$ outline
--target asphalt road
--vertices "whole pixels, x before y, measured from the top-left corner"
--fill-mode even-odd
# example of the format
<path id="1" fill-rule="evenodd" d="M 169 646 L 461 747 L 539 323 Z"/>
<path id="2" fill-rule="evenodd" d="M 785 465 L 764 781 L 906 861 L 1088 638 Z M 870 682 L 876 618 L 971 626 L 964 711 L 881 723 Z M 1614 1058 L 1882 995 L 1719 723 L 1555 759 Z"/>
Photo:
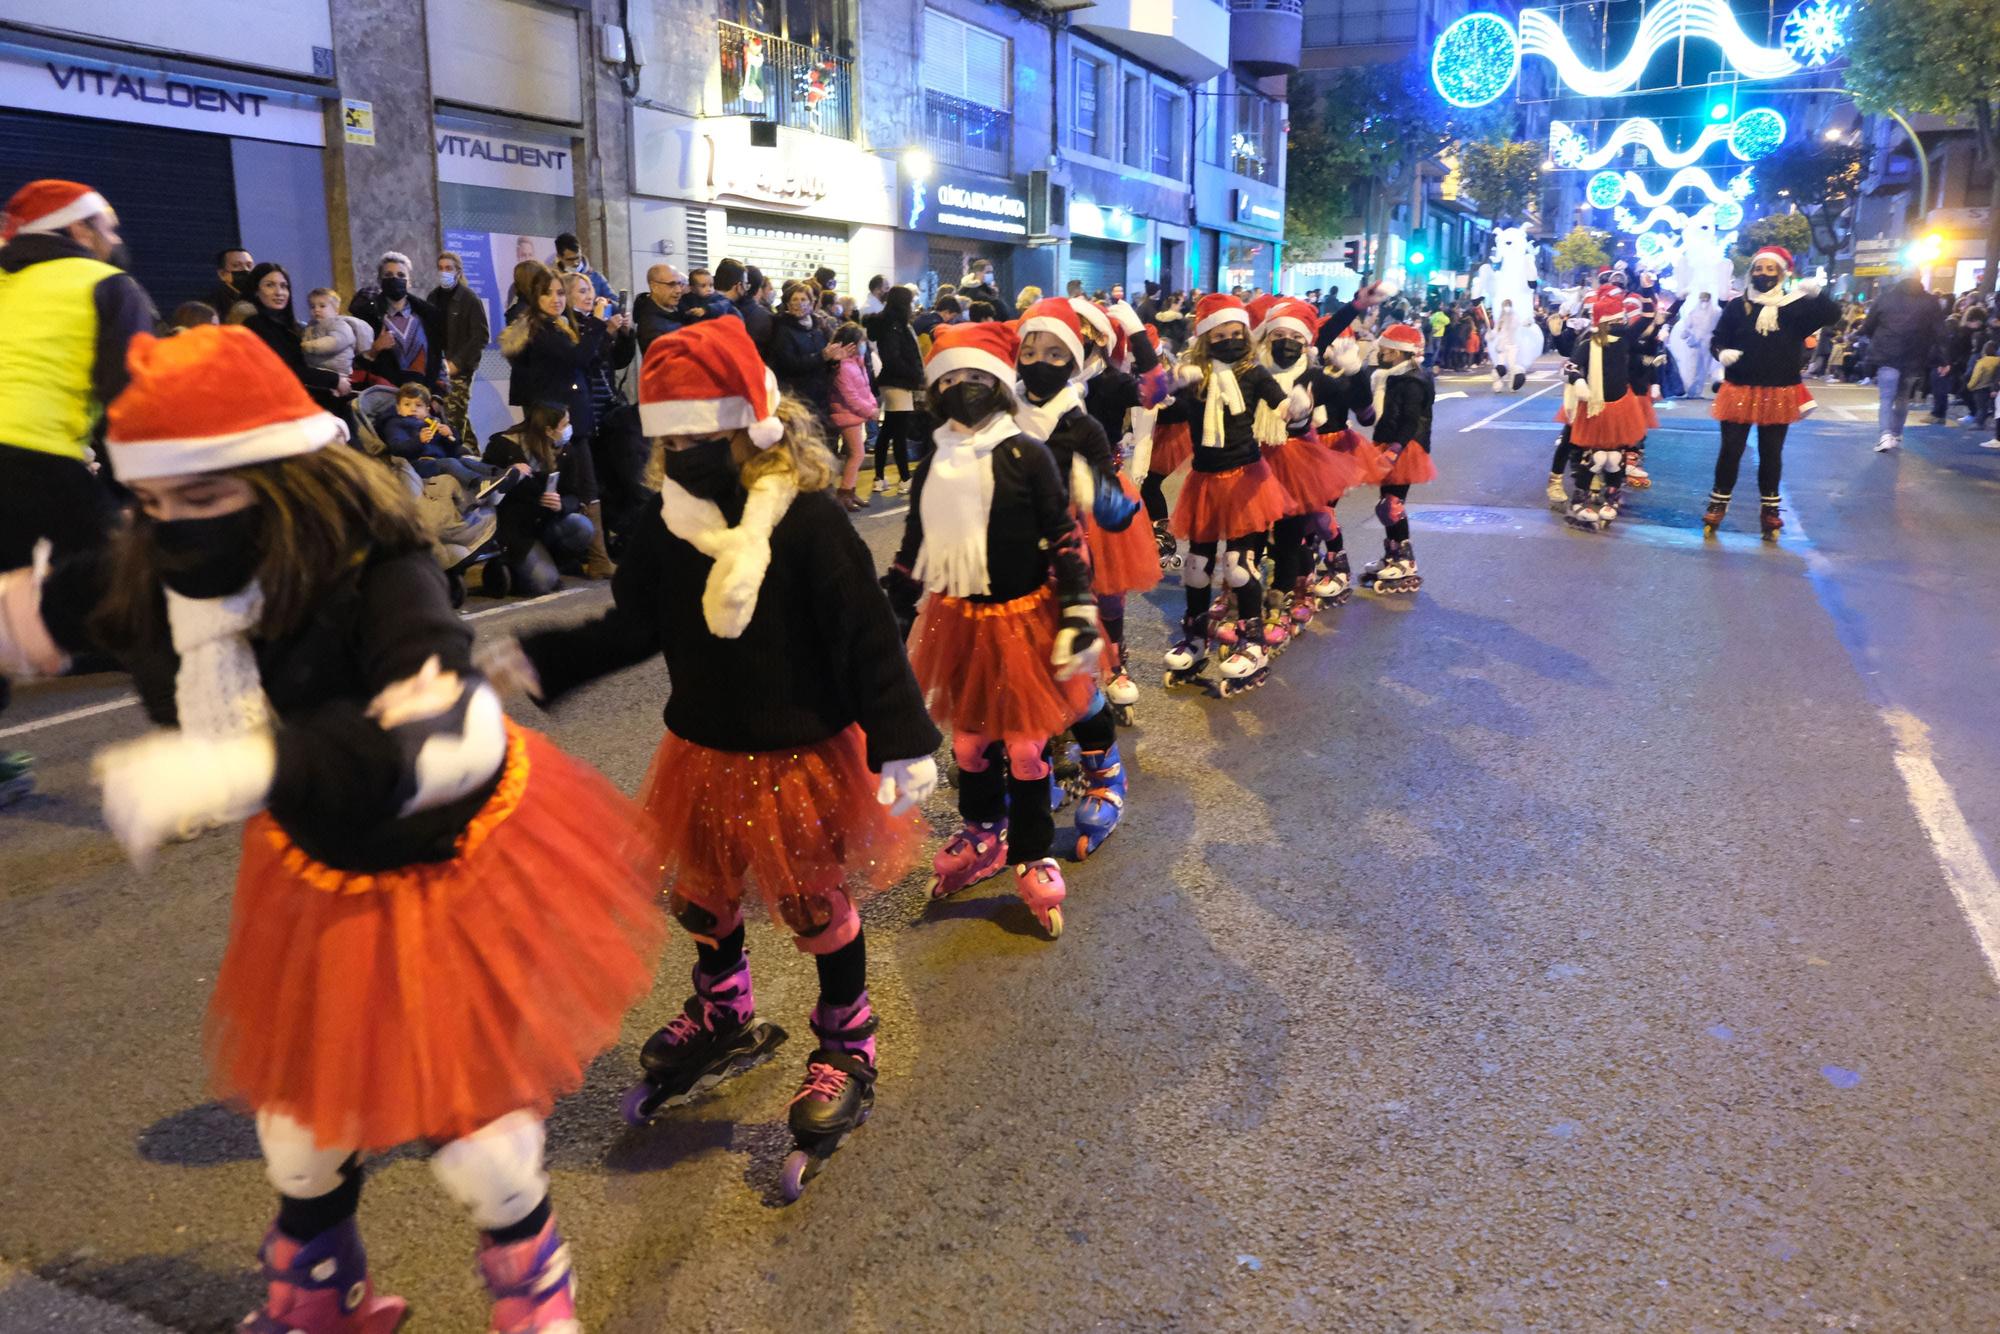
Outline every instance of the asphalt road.
<path id="1" fill-rule="evenodd" d="M 1999 1006 L 1974 915 L 2000 954 L 2000 890 L 1989 867 L 2000 828 L 2000 595 L 1989 575 L 2000 524 L 2000 462 L 1969 428 L 1912 428 L 1904 455 L 1876 457 L 1868 390 L 1819 389 L 1827 408 L 1793 432 L 1785 541 L 1759 543 L 1750 480 L 1724 535 L 1704 543 L 1697 525 L 1716 439 L 1702 404 L 1676 405 L 1652 445 L 1655 485 L 1606 536 L 1571 532 L 1543 503 L 1553 380 L 1496 398 L 1481 379 L 1443 380 L 1435 443 L 1442 479 L 1415 495 L 1422 593 L 1323 616 L 1260 692 L 1226 703 L 1146 689 L 1126 744 L 1134 784 L 1125 827 L 1072 874 L 1066 935 L 1046 943 L 1001 880 L 927 911 L 919 877 L 867 909 L 883 1071 L 876 1117 L 793 1207 L 776 1201 L 785 1109 L 806 1045 L 646 1132 L 627 1132 L 615 1113 L 639 1041 L 680 1002 L 691 949 L 675 942 L 658 991 L 551 1124 L 551 1167 L 592 1330 L 1988 1330 L 2000 1328 Z M 226 926 L 236 848 L 224 835 L 169 850 L 148 878 L 130 871 L 100 827 L 87 780 L 91 752 L 141 726 L 113 679 L 28 688 L 0 724 L 0 743 L 41 754 L 43 794 L 0 817 L 0 1180 L 3 1329 L 114 1328 L 41 1312 L 68 1293 L 180 1330 L 223 1330 L 257 1299 L 252 1250 L 272 1210 L 248 1122 L 207 1100 L 197 1033 Z M 483 1330 L 468 1228 L 411 1151 L 373 1169 L 362 1214 L 378 1280 L 412 1299 L 414 1332 Z M 657 740 L 664 673 L 653 664 L 601 684 L 547 722 L 555 737 L 632 790 Z M 764 923 L 750 927 L 763 1011 L 802 1035 L 813 970 Z M 485 633 L 589 614 L 601 587 L 530 607 L 475 606 Z M 1156 663 L 1180 594 L 1167 588 L 1129 613 L 1135 659 Z M 1361 497 L 1342 508 L 1358 564 L 1380 541 Z M 888 501 L 857 521 L 881 554 L 899 526 Z"/>

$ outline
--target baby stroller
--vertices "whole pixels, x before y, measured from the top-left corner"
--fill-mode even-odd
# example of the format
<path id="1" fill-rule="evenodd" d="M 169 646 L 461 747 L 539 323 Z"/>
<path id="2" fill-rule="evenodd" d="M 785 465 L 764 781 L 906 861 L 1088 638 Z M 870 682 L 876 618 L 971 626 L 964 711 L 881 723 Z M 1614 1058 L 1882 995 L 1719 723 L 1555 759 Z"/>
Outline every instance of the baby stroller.
<path id="1" fill-rule="evenodd" d="M 485 486 L 471 488 L 449 474 L 423 478 L 407 460 L 390 455 L 384 443 L 380 424 L 396 410 L 396 389 L 377 385 L 361 391 L 352 405 L 356 429 L 355 447 L 378 458 L 397 473 L 416 502 L 427 533 L 432 540 L 434 557 L 448 577 L 453 607 L 461 606 L 466 596 L 465 573 L 482 558 L 492 553 L 497 527 L 498 489 Z"/>

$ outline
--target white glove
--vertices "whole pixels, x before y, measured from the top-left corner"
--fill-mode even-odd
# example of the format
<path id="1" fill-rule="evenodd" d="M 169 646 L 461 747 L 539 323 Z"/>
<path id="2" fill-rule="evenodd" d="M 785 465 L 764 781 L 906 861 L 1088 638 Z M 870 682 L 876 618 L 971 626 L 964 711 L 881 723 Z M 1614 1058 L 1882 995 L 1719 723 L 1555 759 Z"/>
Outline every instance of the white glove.
<path id="1" fill-rule="evenodd" d="M 919 758 L 889 761 L 882 769 L 877 792 L 878 803 L 890 807 L 890 815 L 901 815 L 919 807 L 935 792 L 940 778 L 934 757 L 923 756 Z"/>
<path id="2" fill-rule="evenodd" d="M 1296 385 L 1290 392 L 1281 413 L 1288 422 L 1295 423 L 1307 419 L 1311 414 L 1313 406 L 1313 399 L 1310 389 L 1303 385 Z"/>
<path id="3" fill-rule="evenodd" d="M 1144 324 L 1137 315 L 1135 310 L 1128 302 L 1121 300 L 1106 307 L 1106 313 L 1117 327 L 1121 328 L 1129 336 L 1143 331 Z"/>
<path id="4" fill-rule="evenodd" d="M 1742 350 L 1733 348 L 1723 349 L 1716 358 L 1722 366 L 1727 367 L 1733 366 L 1742 356 Z"/>
<path id="5" fill-rule="evenodd" d="M 1051 655 L 1051 663 L 1058 681 L 1066 682 L 1085 672 L 1095 673 L 1102 648 L 1102 640 L 1098 630 L 1098 613 L 1094 604 L 1064 607 Z"/>
<path id="6" fill-rule="evenodd" d="M 473 655 L 475 668 L 501 693 L 518 692 L 539 699 L 543 693 L 537 670 L 517 639 L 509 635 L 476 644 Z"/>
<path id="7" fill-rule="evenodd" d="M 275 776 L 275 744 L 269 732 L 254 732 L 217 740 L 193 738 L 171 728 L 106 748 L 94 760 L 94 774 L 101 791 L 105 821 L 139 870 L 149 869 L 154 852 L 164 841 L 205 825 L 219 825 L 248 817 L 263 807 Z"/>
<path id="8" fill-rule="evenodd" d="M 1827 279 L 1823 266 L 1812 277 L 1795 280 L 1793 287 L 1794 291 L 1806 297 L 1816 296 L 1824 289 Z"/>

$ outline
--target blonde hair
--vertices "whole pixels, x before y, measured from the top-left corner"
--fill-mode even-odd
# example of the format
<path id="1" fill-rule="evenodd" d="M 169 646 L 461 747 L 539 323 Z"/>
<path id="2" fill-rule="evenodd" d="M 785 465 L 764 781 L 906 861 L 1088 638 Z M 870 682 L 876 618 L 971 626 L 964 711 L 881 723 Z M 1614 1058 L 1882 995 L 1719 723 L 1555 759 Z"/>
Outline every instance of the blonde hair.
<path id="1" fill-rule="evenodd" d="M 833 484 L 836 468 L 834 457 L 826 446 L 817 416 L 806 406 L 793 399 L 780 399 L 775 413 L 785 430 L 779 442 L 765 450 L 753 445 L 746 431 L 738 430 L 731 438 L 731 454 L 739 469 L 739 478 L 746 490 L 762 477 L 789 474 L 801 493 L 828 490 Z M 664 482 L 665 438 L 655 437 L 646 479 L 648 485 L 657 489 Z"/>
<path id="2" fill-rule="evenodd" d="M 1036 285 L 1026 285 L 1017 293 L 1014 304 L 1017 312 L 1025 313 L 1028 308 L 1043 298 L 1043 289 Z"/>
<path id="3" fill-rule="evenodd" d="M 332 300 L 337 311 L 341 308 L 342 304 L 339 294 L 333 289 L 325 287 L 320 287 L 311 290 L 306 294 L 306 298 L 309 303 L 314 300 L 324 298 Z"/>
<path id="4" fill-rule="evenodd" d="M 405 399 L 420 399 L 428 406 L 433 402 L 432 395 L 426 386 L 413 381 L 405 383 L 399 387 L 396 396 L 399 401 Z"/>

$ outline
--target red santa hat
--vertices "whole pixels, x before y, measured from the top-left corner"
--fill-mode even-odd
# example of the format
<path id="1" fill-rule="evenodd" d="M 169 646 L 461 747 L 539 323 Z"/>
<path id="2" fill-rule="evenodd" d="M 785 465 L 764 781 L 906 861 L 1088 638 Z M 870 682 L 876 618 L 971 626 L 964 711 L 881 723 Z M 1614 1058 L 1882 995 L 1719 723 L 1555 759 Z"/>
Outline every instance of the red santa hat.
<path id="1" fill-rule="evenodd" d="M 1071 354 L 1075 367 L 1082 368 L 1084 359 L 1080 319 L 1070 300 L 1055 297 L 1039 300 L 1029 307 L 1019 322 L 1019 337 L 1024 342 L 1031 333 L 1053 334 Z"/>
<path id="2" fill-rule="evenodd" d="M 241 326 L 195 326 L 165 340 L 141 332 L 127 347 L 128 384 L 108 408 L 107 442 L 114 475 L 125 481 L 223 471 L 310 453 L 347 437 L 346 426 L 311 400 L 297 378 L 258 336 Z"/>
<path id="3" fill-rule="evenodd" d="M 16 191 L 6 205 L 4 219 L 0 221 L 0 239 L 11 240 L 15 235 L 58 231 L 71 224 L 112 210 L 108 201 L 92 188 L 76 182 L 57 179 L 42 179 L 29 182 Z"/>
<path id="4" fill-rule="evenodd" d="M 1784 272 L 1788 274 L 1794 271 L 1794 259 L 1790 251 L 1777 245 L 1769 245 L 1758 249 L 1752 257 L 1752 263 L 1761 258 L 1772 258 L 1779 262 Z"/>
<path id="5" fill-rule="evenodd" d="M 1419 355 L 1424 352 L 1425 342 L 1422 333 L 1414 327 L 1405 323 L 1392 324 L 1377 339 L 1377 347 L 1384 347 Z"/>
<path id="6" fill-rule="evenodd" d="M 1242 325 L 1247 333 L 1250 326 L 1250 316 L 1247 308 L 1240 299 L 1226 293 L 1215 293 L 1200 299 L 1195 309 L 1194 336 L 1203 336 L 1226 324 L 1233 323 Z"/>
<path id="7" fill-rule="evenodd" d="M 782 438 L 785 428 L 776 414 L 780 396 L 775 377 L 765 365 L 740 319 L 703 320 L 656 339 L 647 349 L 639 379 L 641 427 L 648 437 L 710 435 L 744 430 L 757 448 L 768 449 Z"/>
<path id="8" fill-rule="evenodd" d="M 1293 333 L 1309 343 L 1315 338 L 1319 325 L 1319 318 L 1310 304 L 1296 299 L 1284 298 L 1275 301 L 1266 311 L 1258 327 L 1260 333 L 1267 337 L 1279 332 Z"/>
<path id="9" fill-rule="evenodd" d="M 1263 325 L 1273 307 L 1277 305 L 1282 298 L 1274 294 L 1265 294 L 1252 299 L 1246 306 L 1252 331 L 1260 331 Z"/>
<path id="10" fill-rule="evenodd" d="M 926 384 L 934 384 L 944 375 L 955 370 L 978 370 L 991 375 L 1003 385 L 1012 385 L 1016 378 L 1015 362 L 1018 355 L 1019 339 L 1012 324 L 991 321 L 975 324 L 940 325 L 934 333 L 931 353 L 926 362 Z"/>
<path id="11" fill-rule="evenodd" d="M 1103 346 L 1109 348 L 1116 342 L 1115 330 L 1109 315 L 1099 306 L 1085 298 L 1075 297 L 1067 299 L 1079 321 L 1090 326 Z"/>
<path id="12" fill-rule="evenodd" d="M 1596 297 L 1591 304 L 1591 315 L 1594 325 L 1600 326 L 1614 322 L 1623 321 L 1628 316 L 1627 299 L 1614 289 L 1613 293 Z"/>

